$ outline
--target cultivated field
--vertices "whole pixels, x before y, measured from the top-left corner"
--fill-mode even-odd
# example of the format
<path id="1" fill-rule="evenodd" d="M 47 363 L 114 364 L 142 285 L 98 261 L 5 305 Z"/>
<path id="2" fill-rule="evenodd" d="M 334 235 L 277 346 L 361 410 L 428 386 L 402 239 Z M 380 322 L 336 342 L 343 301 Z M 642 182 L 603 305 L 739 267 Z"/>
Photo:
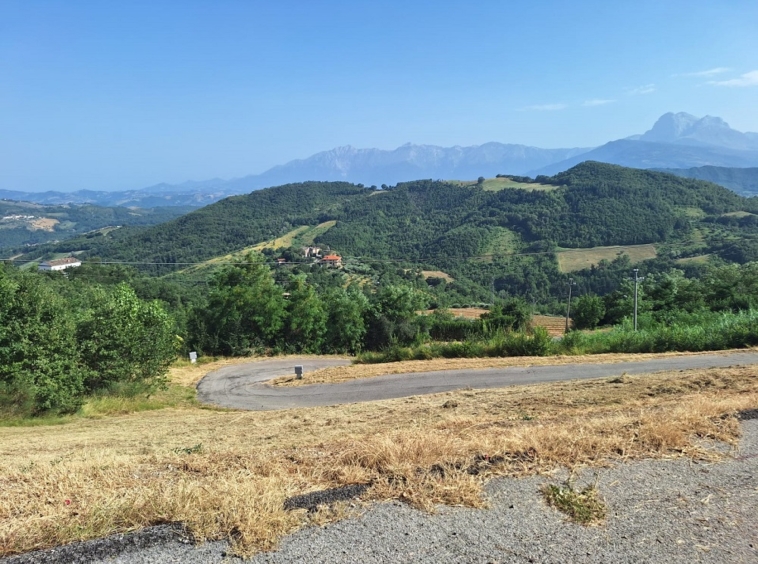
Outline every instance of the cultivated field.
<path id="1" fill-rule="evenodd" d="M 346 515 L 345 504 L 308 514 L 303 510 L 285 511 L 284 500 L 293 495 L 351 484 L 368 484 L 363 500 L 399 499 L 420 508 L 431 509 L 437 504 L 483 506 L 482 485 L 493 475 L 515 476 L 547 472 L 555 468 L 605 465 L 642 457 L 688 457 L 714 460 L 724 455 L 707 449 L 704 438 L 735 444 L 740 428 L 734 412 L 758 406 L 758 384 L 753 367 L 704 370 L 480 391 L 467 391 L 329 408 L 301 409 L 278 412 L 240 412 L 200 408 L 188 400 L 162 410 L 71 418 L 57 425 L 0 428 L 0 556 L 167 522 L 183 521 L 197 540 L 229 537 L 240 555 L 272 548 L 283 535 L 309 522 L 324 522 Z M 216 364 L 180 368 L 176 381 L 193 382 Z"/>
<path id="2" fill-rule="evenodd" d="M 517 182 L 508 178 L 496 178 L 487 178 L 482 184 L 483 191 L 498 191 L 506 189 L 520 189 L 527 190 L 550 191 L 559 188 L 553 185 L 536 183 L 529 183 Z M 463 181 L 449 180 L 450 183 L 466 186 L 476 185 L 477 181 Z"/>
<path id="3" fill-rule="evenodd" d="M 450 275 L 442 271 L 421 271 L 422 275 L 425 279 L 432 278 L 438 278 L 446 280 L 448 282 L 453 282 L 454 280 Z"/>
<path id="4" fill-rule="evenodd" d="M 531 323 L 533 327 L 544 327 L 552 337 L 560 337 L 565 334 L 566 318 L 561 316 L 561 317 L 541 315 L 533 315 Z M 568 323 L 572 323 L 571 318 Z"/>
<path id="5" fill-rule="evenodd" d="M 648 244 L 643 245 L 615 246 L 586 248 L 584 249 L 569 249 L 557 252 L 557 256 L 559 267 L 562 272 L 570 272 L 587 268 L 597 264 L 602 260 L 612 261 L 622 254 L 627 254 L 633 264 L 649 259 L 655 258 L 657 253 L 654 245 Z"/>

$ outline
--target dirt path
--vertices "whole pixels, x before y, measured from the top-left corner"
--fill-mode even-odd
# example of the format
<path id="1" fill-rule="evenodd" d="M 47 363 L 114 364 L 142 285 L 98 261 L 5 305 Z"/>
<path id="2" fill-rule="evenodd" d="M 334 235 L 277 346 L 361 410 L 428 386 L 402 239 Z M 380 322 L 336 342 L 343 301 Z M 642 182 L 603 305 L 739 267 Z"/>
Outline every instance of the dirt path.
<path id="1" fill-rule="evenodd" d="M 445 392 L 465 388 L 483 389 L 569 380 L 609 377 L 625 374 L 641 374 L 669 370 L 678 370 L 758 364 L 758 352 L 750 351 L 722 354 L 683 356 L 606 364 L 581 364 L 425 372 L 410 374 L 396 374 L 333 384 L 310 385 L 295 387 L 272 387 L 264 382 L 277 377 L 293 373 L 295 364 L 303 364 L 305 372 L 330 366 L 348 365 L 350 361 L 345 359 L 296 359 L 259 361 L 227 367 L 209 374 L 198 384 L 198 397 L 201 402 L 231 408 L 251 410 L 270 410 L 337 405 Z"/>

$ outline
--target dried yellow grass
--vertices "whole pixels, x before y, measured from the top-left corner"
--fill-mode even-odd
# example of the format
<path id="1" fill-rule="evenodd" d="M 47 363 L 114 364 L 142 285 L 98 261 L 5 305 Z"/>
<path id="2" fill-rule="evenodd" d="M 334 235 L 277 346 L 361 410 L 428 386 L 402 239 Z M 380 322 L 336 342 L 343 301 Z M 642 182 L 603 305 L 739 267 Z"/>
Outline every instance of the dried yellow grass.
<path id="1" fill-rule="evenodd" d="M 490 476 L 517 476 L 549 471 L 557 467 L 601 466 L 639 457 L 720 457 L 704 447 L 702 438 L 735 443 L 740 425 L 729 413 L 758 406 L 758 383 L 753 366 L 477 391 L 467 391 L 337 407 L 300 409 L 277 412 L 232 412 L 195 408 L 171 409 L 44 427 L 0 428 L 0 555 L 7 555 L 167 522 L 183 521 L 197 540 L 230 538 L 239 555 L 274 548 L 281 537 L 310 521 L 303 510 L 291 512 L 282 509 L 286 497 L 320 489 L 356 483 L 372 483 L 364 499 L 401 499 L 421 508 L 431 509 L 437 504 L 484 506 L 481 487 Z M 322 522 L 345 516 L 344 507 L 320 512 Z"/>

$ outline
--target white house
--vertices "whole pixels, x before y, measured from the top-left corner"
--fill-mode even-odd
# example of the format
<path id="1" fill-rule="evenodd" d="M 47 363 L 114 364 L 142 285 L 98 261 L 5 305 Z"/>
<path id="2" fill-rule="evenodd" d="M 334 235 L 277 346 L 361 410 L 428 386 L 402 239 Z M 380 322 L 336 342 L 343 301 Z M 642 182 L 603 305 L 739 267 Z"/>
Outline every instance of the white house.
<path id="1" fill-rule="evenodd" d="M 64 258 L 51 260 L 40 263 L 38 269 L 41 271 L 58 271 L 81 266 L 81 261 L 75 257 L 68 257 Z"/>

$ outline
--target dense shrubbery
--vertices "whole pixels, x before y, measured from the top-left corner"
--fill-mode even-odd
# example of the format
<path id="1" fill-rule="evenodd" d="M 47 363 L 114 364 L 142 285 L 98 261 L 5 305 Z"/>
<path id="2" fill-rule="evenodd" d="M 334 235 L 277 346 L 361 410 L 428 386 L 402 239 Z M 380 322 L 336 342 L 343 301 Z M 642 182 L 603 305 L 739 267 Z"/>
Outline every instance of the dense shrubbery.
<path id="1" fill-rule="evenodd" d="M 552 353 L 552 340 L 546 330 L 541 327 L 537 327 L 530 331 L 511 331 L 497 330 L 492 337 L 471 339 L 459 342 L 435 342 L 408 347 L 396 345 L 382 352 L 368 352 L 360 355 L 357 361 L 365 363 L 373 363 L 403 361 L 408 360 L 426 360 L 436 358 L 470 358 L 491 357 L 544 356 Z"/>
<path id="2" fill-rule="evenodd" d="M 695 319 L 683 319 L 671 325 L 659 323 L 635 332 L 628 322 L 608 332 L 587 333 L 576 331 L 565 336 L 555 349 L 557 353 L 575 354 L 622 353 L 654 353 L 674 351 L 693 352 L 739 348 L 758 345 L 758 310 L 741 313 L 725 313 L 699 316 Z"/>
<path id="3" fill-rule="evenodd" d="M 108 289 L 90 287 L 86 293 L 67 299 L 66 292 L 61 292 L 54 277 L 17 273 L 0 269 L 0 410 L 21 415 L 48 412 L 68 413 L 78 410 L 87 395 L 116 387 L 149 390 L 161 385 L 168 365 L 176 356 L 175 339 L 172 320 L 158 304 L 140 301 L 129 286 L 119 285 Z"/>

